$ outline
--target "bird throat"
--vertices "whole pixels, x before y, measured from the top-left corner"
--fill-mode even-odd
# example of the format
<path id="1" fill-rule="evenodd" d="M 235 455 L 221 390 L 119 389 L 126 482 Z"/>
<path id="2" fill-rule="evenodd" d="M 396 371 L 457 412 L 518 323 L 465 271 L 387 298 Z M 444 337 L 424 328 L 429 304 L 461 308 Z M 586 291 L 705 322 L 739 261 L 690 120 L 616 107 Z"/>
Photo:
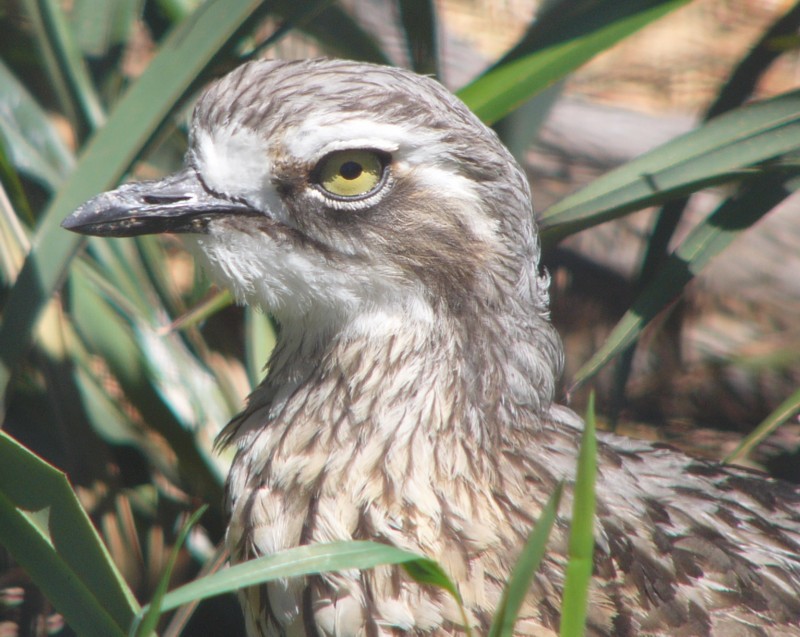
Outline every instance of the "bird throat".
<path id="1" fill-rule="evenodd" d="M 339 337 L 316 349 L 295 339 L 284 340 L 273 353 L 267 378 L 251 397 L 246 411 L 230 425 L 224 436 L 239 448 L 229 479 L 229 493 L 247 493 L 260 502 L 229 502 L 233 516 L 232 531 L 235 536 L 237 515 L 250 516 L 254 507 L 261 512 L 269 501 L 282 502 L 274 523 L 284 531 L 282 538 L 274 528 L 262 531 L 270 538 L 240 538 L 242 552 L 267 553 L 313 539 L 300 537 L 309 527 L 309 517 L 320 517 L 320 511 L 314 511 L 329 490 L 347 491 L 354 517 L 336 532 L 321 523 L 322 535 L 313 536 L 315 542 L 358 538 L 358 513 L 376 502 L 390 510 L 401 510 L 405 501 L 439 510 L 435 486 L 458 480 L 472 481 L 494 472 L 487 449 L 506 417 L 506 405 L 486 379 L 502 384 L 503 378 L 489 372 L 491 361 L 484 359 L 485 372 L 479 376 L 451 330 L 408 329 L 377 338 L 373 335 Z M 287 520 L 295 520 L 294 528 L 287 529 Z M 299 510 L 286 511 L 287 502 Z M 252 527 L 243 518 L 241 527 Z M 242 489 L 245 483 L 256 488 Z"/>

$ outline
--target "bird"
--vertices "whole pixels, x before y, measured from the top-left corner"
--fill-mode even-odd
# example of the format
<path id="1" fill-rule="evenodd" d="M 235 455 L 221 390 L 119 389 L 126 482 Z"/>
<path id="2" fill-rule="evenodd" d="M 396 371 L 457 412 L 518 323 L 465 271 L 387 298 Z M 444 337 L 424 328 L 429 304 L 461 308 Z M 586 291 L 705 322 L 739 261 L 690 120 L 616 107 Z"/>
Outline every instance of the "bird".
<path id="1" fill-rule="evenodd" d="M 90 235 L 121 237 L 162 233 L 178 233 L 214 281 L 232 291 L 238 301 L 261 307 L 275 318 L 280 332 L 263 381 L 221 434 L 220 443 L 236 450 L 227 481 L 228 544 L 234 564 L 297 546 L 345 540 L 370 540 L 410 550 L 438 561 L 458 586 L 472 635 L 485 635 L 520 549 L 553 491 L 563 482 L 569 500 L 584 421 L 557 400 L 564 350 L 549 315 L 548 274 L 540 264 L 540 247 L 527 176 L 492 130 L 437 81 L 406 70 L 339 59 L 248 61 L 206 88 L 194 107 L 184 168 L 160 180 L 126 184 L 89 200 L 62 223 L 66 229 Z M 586 634 L 593 637 L 663 636 L 800 637 L 800 488 L 749 470 L 697 459 L 665 446 L 602 432 L 598 433 L 597 512 Z M 468 634 L 454 600 L 441 591 L 414 582 L 396 565 L 287 579 L 241 591 L 248 636 L 455 636 Z M 548 637 L 558 634 L 570 516 L 563 506 L 516 623 L 516 635 Z"/>

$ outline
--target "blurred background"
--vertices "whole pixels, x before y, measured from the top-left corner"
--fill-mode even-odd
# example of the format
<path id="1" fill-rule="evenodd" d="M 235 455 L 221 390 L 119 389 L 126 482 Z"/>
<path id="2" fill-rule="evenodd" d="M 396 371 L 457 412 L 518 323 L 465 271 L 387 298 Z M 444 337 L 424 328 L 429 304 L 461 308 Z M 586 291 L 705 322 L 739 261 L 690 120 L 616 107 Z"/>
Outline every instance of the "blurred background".
<path id="1" fill-rule="evenodd" d="M 331 55 L 399 65 L 437 76 L 452 91 L 460 90 L 471 107 L 494 88 L 476 81 L 484 73 L 625 20 L 630 6 L 663 7 L 665 15 L 613 44 L 597 45 L 585 63 L 561 61 L 562 67 L 503 111 L 486 116 L 529 173 L 536 212 L 543 220 L 546 266 L 553 276 L 551 313 L 568 350 L 563 399 L 582 412 L 589 388 L 596 390 L 601 425 L 634 436 L 663 441 L 710 458 L 723 459 L 761 422 L 778 413 L 784 426 L 759 436 L 762 444 L 743 461 L 789 480 L 800 481 L 800 396 L 800 199 L 794 193 L 800 131 L 787 127 L 780 144 L 724 172 L 724 178 L 685 180 L 655 201 L 632 201 L 589 215 L 579 228 L 561 220 L 573 194 L 608 173 L 669 142 L 749 103 L 792 94 L 800 85 L 800 4 L 787 0 L 704 0 L 663 2 L 494 0 L 277 2 L 230 9 L 230 22 L 197 35 L 213 5 L 190 0 L 0 0 L 0 304 L 3 314 L 0 342 L 4 404 L 3 431 L 66 473 L 125 580 L 140 601 L 150 600 L 186 515 L 205 502 L 210 507 L 180 554 L 171 582 L 185 582 L 217 559 L 225 523 L 220 501 L 229 456 L 213 451 L 214 438 L 262 376 L 277 329 L 267 315 L 231 304 L 229 295 L 210 286 L 174 237 L 85 241 L 58 229 L 58 224 L 79 202 L 121 181 L 158 177 L 181 165 L 193 97 L 211 80 L 251 57 L 295 58 Z M 615 340 L 614 329 L 643 295 L 670 273 L 668 262 L 720 206 L 754 200 L 730 234 L 733 241 L 717 254 L 709 251 L 689 263 L 698 274 L 659 303 L 630 347 Z M 0 549 L 0 636 L 74 634 L 17 561 Z M 161 635 L 243 635 L 236 601 L 226 596 L 202 604 L 192 617 L 170 617 L 161 624 Z M 580 370 L 612 337 L 613 359 L 589 376 Z M 764 174 L 780 184 L 761 199 L 747 189 Z M 728 138 L 714 149 L 718 155 L 746 153 Z M 695 151 L 679 146 L 680 161 Z M 757 136 L 750 145 L 772 144 Z"/>

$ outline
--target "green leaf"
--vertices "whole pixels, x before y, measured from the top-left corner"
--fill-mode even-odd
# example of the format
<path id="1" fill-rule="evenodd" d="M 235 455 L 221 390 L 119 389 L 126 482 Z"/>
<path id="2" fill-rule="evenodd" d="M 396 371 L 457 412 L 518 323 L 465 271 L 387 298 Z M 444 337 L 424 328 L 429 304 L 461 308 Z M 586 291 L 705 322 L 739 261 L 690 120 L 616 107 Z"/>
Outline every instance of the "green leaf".
<path id="1" fill-rule="evenodd" d="M 419 559 L 403 563 L 402 567 L 414 581 L 420 584 L 437 587 L 448 592 L 458 603 L 460 607 L 462 603 L 460 594 L 456 586 L 437 562 L 427 559 Z M 463 607 L 461 607 L 463 622 L 469 633 L 469 629 Z"/>
<path id="2" fill-rule="evenodd" d="M 232 304 L 234 300 L 231 292 L 227 290 L 221 290 L 217 289 L 204 300 L 174 320 L 169 327 L 169 331 L 180 331 L 195 327 L 218 312 Z"/>
<path id="3" fill-rule="evenodd" d="M 9 158 L 17 171 L 33 179 L 52 191 L 56 189 L 74 165 L 74 157 L 62 140 L 52 121 L 23 85 L 0 60 L 0 133 Z"/>
<path id="4" fill-rule="evenodd" d="M 212 453 L 212 441 L 217 425 L 230 419 L 233 409 L 222 392 L 222 386 L 209 372 L 205 365 L 192 354 L 178 333 L 159 334 L 159 318 L 166 314 L 141 268 L 133 242 L 100 240 L 98 246 L 104 257 L 104 277 L 98 273 L 88 260 L 81 260 L 70 272 L 70 316 L 76 332 L 90 354 L 101 358 L 117 380 L 127 400 L 132 402 L 143 419 L 167 441 L 176 454 L 178 462 L 172 461 L 164 467 L 165 457 L 151 454 L 158 449 L 145 444 L 143 450 L 162 471 L 174 477 L 176 468 L 185 476 L 190 476 L 195 489 L 213 502 L 221 502 L 224 477 L 223 460 Z M 78 382 L 84 396 L 87 415 L 95 430 L 105 437 L 131 435 L 134 431 L 125 429 L 126 421 L 102 419 L 102 405 L 91 392 L 84 379 L 78 376 Z M 131 248 L 128 259 L 114 253 L 113 246 Z M 80 352 L 73 348 L 73 356 L 79 360 Z M 119 294 L 135 287 L 137 292 Z"/>
<path id="5" fill-rule="evenodd" d="M 101 125 L 105 120 L 105 112 L 93 85 L 79 48 L 61 7 L 57 0 L 23 0 L 23 5 L 32 24 L 50 81 L 61 102 L 62 107 L 72 122 L 74 130 L 81 139 Z"/>
<path id="6" fill-rule="evenodd" d="M 469 624 L 469 620 L 460 594 L 457 587 L 447 575 L 441 566 L 436 561 L 425 559 L 407 562 L 402 564 L 403 568 L 413 580 L 420 584 L 437 587 L 448 592 L 457 603 L 461 617 L 462 624 L 465 630 L 466 637 L 472 637 L 472 630 Z"/>
<path id="7" fill-rule="evenodd" d="M 155 630 L 161 613 L 163 600 L 167 592 L 171 577 L 183 546 L 190 531 L 196 524 L 208 508 L 206 504 L 195 511 L 183 527 L 177 537 L 166 566 L 159 580 L 156 590 L 150 603 L 138 622 L 140 615 L 132 623 L 129 633 L 130 637 L 148 637 Z"/>
<path id="8" fill-rule="evenodd" d="M 655 20 L 685 4 L 689 0 L 606 0 L 602 2 L 591 0 L 580 3 L 575 9 L 552 13 L 547 20 L 536 22 L 520 43 L 504 58 L 480 77 L 458 92 L 462 100 L 486 123 L 493 123 L 527 101 L 530 97 L 554 83 L 589 60 L 597 53 L 606 49 Z"/>
<path id="9" fill-rule="evenodd" d="M 724 459 L 724 463 L 735 463 L 745 458 L 752 450 L 772 433 L 781 425 L 800 412 L 800 388 L 785 400 L 754 429 L 749 435 L 745 437 L 735 450 Z"/>
<path id="10" fill-rule="evenodd" d="M 767 174 L 760 177 L 738 196 L 726 200 L 706 219 L 695 227 L 683 241 L 617 324 L 603 345 L 577 373 L 570 391 L 573 391 L 596 373 L 609 361 L 637 339 L 645 325 L 677 298 L 683 289 L 705 266 L 711 259 L 722 251 L 743 231 L 747 230 L 760 218 L 800 186 L 800 178 L 787 179 L 783 175 Z"/>
<path id="11" fill-rule="evenodd" d="M 800 91 L 794 91 L 723 115 L 688 133 L 630 162 L 594 181 L 590 185 L 549 208 L 541 217 L 540 227 L 544 241 L 551 245 L 562 237 L 641 208 L 666 201 L 678 195 L 697 190 L 705 186 L 722 183 L 741 176 L 756 177 L 761 171 L 750 167 L 797 149 L 800 136 Z"/>
<path id="12" fill-rule="evenodd" d="M 33 327 L 43 307 L 63 278 L 66 265 L 82 244 L 81 238 L 60 229 L 60 222 L 84 201 L 118 182 L 181 99 L 188 93 L 222 48 L 234 41 L 245 24 L 263 7 L 258 0 L 215 0 L 205 4 L 173 31 L 145 72 L 120 101 L 105 126 L 97 132 L 85 149 L 77 166 L 46 211 L 33 242 L 38 248 L 31 252 L 8 299 L 0 329 L 0 394 L 5 392 L 12 371 L 29 346 Z"/>
<path id="13" fill-rule="evenodd" d="M 75 40 L 85 57 L 100 58 L 106 56 L 113 47 L 123 48 L 129 39 L 133 25 L 142 12 L 143 0 L 75 0 L 70 15 L 70 24 L 75 34 Z"/>
<path id="14" fill-rule="evenodd" d="M 176 23 L 188 16 L 194 11 L 201 0 L 158 0 L 154 3 L 169 22 Z"/>
<path id="15" fill-rule="evenodd" d="M 555 521 L 563 490 L 563 483 L 559 483 L 543 508 L 534 528 L 531 532 L 513 570 L 504 590 L 500 603 L 495 613 L 489 633 L 489 637 L 513 637 L 515 625 L 519 611 L 525 598 L 529 593 L 531 582 L 543 559 L 550 534 Z"/>
<path id="16" fill-rule="evenodd" d="M 372 568 L 379 565 L 417 563 L 418 572 L 435 572 L 438 566 L 427 558 L 387 545 L 361 541 L 310 545 L 286 550 L 276 554 L 247 561 L 199 579 L 173 590 L 163 598 L 162 612 L 171 610 L 189 602 L 235 591 L 241 588 L 261 584 L 281 578 L 296 577 L 324 572 Z M 147 613 L 147 605 L 141 611 Z"/>
<path id="17" fill-rule="evenodd" d="M 595 487 L 597 468 L 597 450 L 594 402 L 594 392 L 589 397 L 584 431 L 580 447 L 575 485 L 565 582 L 561 612 L 560 637 L 580 637 L 584 636 L 587 611 L 588 595 L 593 568 L 595 510 L 596 506 Z"/>
<path id="18" fill-rule="evenodd" d="M 70 486 L 64 474 L 37 457 L 0 430 L 0 542 L 22 566 L 66 620 L 80 635 L 101 637 L 122 636 L 139 607 Z"/>

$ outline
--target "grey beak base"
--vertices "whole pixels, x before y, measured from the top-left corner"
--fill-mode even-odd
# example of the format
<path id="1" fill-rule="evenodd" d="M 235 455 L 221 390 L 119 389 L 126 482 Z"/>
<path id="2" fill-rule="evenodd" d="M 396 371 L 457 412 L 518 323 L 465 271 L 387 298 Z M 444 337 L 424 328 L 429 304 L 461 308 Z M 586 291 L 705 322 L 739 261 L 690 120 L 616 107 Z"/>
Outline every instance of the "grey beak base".
<path id="1" fill-rule="evenodd" d="M 147 181 L 123 185 L 115 190 L 103 193 L 86 202 L 62 222 L 62 228 L 82 234 L 109 237 L 128 237 L 149 234 L 168 233 L 204 233 L 210 220 L 215 216 L 240 214 L 257 215 L 262 214 L 244 203 L 228 200 L 207 190 L 192 169 L 187 169 L 158 181 Z"/>

